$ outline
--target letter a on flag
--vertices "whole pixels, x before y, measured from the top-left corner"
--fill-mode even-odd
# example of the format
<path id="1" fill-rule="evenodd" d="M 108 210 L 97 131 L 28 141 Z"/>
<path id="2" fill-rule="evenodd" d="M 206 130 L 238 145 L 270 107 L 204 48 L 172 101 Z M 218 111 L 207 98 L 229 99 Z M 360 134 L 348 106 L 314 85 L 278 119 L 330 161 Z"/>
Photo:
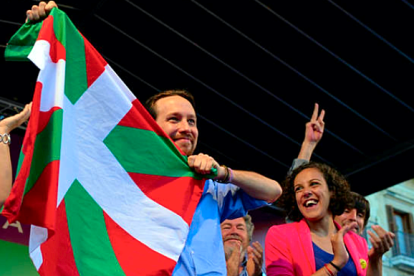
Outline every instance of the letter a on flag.
<path id="1" fill-rule="evenodd" d="M 44 21 L 36 24 L 25 23 L 11 39 L 6 50 L 6 60 L 30 60 L 40 69 L 34 93 L 31 115 L 23 143 L 16 179 L 10 195 L 5 204 L 2 214 L 11 222 L 17 221 L 32 225 L 29 246 L 30 256 L 40 275 L 54 276 L 67 275 L 171 275 L 185 244 L 193 214 L 202 194 L 205 180 L 188 167 L 187 158 L 163 131 L 102 57 L 75 27 L 64 12 L 55 7 Z"/>

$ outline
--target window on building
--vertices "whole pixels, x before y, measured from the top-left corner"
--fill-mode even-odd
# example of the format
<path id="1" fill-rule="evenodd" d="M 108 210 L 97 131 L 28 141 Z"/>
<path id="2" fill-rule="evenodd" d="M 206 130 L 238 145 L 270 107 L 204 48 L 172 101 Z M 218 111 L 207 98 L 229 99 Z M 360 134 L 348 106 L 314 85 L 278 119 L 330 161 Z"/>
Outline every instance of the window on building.
<path id="1" fill-rule="evenodd" d="M 394 246 L 392 250 L 394 256 L 401 255 L 412 257 L 414 257 L 414 229 L 413 218 L 412 214 L 396 209 L 389 205 L 386 205 L 389 224 L 389 229 L 396 235 L 395 239 Z"/>

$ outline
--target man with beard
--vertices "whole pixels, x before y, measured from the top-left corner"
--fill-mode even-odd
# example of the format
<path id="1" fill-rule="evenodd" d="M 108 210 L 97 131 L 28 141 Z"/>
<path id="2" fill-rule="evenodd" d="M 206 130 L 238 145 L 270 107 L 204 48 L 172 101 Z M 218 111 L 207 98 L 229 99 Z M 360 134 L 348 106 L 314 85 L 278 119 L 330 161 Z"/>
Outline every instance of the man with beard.
<path id="1" fill-rule="evenodd" d="M 263 258 L 263 249 L 259 242 L 253 242 L 250 247 L 254 228 L 250 214 L 246 216 L 234 219 L 228 219 L 221 223 L 221 228 L 226 261 L 227 269 L 227 276 L 258 276 L 265 275 L 262 270 Z"/>
<path id="2" fill-rule="evenodd" d="M 236 170 L 219 163 L 211 156 L 201 153 L 195 153 L 199 135 L 194 97 L 187 90 L 166 90 L 152 96 L 145 102 L 145 106 L 150 114 L 166 135 L 175 145 L 182 154 L 187 156 L 188 166 L 195 172 L 202 175 L 207 175 L 216 172 L 217 176 L 212 179 L 207 179 L 193 216 L 188 232 L 183 249 L 172 273 L 173 276 L 214 275 L 225 275 L 226 267 L 225 256 L 219 223 L 229 218 L 237 218 L 246 215 L 247 211 L 271 204 L 281 195 L 282 191 L 278 182 L 253 171 Z M 46 18 L 53 8 L 57 8 L 57 4 L 53 1 L 46 2 L 42 1 L 26 12 L 27 18 L 30 24 L 38 22 Z M 13 128 L 0 125 L 0 133 L 8 134 Z M 3 185 L 11 188 L 11 180 Z M 6 160 L 7 149 L 3 151 L 5 157 L 0 160 Z M 17 117 L 11 117 L 10 121 L 16 121 Z"/>

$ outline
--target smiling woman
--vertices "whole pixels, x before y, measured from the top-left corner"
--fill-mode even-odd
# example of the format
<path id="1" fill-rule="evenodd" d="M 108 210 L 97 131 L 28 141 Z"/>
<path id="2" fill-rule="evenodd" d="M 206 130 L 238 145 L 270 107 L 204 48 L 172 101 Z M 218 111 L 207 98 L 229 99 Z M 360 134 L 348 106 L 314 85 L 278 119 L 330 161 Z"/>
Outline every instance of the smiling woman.
<path id="1" fill-rule="evenodd" d="M 320 188 L 327 188 L 329 192 L 329 195 L 324 195 L 328 197 L 328 204 L 327 208 L 334 216 L 342 214 L 348 204 L 352 200 L 350 192 L 350 187 L 348 182 L 342 174 L 335 169 L 323 163 L 311 162 L 301 166 L 292 172 L 284 181 L 284 191 L 283 196 L 278 201 L 279 206 L 287 211 L 289 219 L 293 221 L 300 221 L 304 216 L 301 209 L 300 210 L 301 205 L 298 200 L 305 198 L 308 200 L 317 198 L 313 196 L 309 197 L 309 195 L 313 195 L 315 191 L 321 193 Z M 313 169 L 311 170 L 303 171 L 306 169 Z M 299 197 L 304 195 L 308 197 Z"/>
<path id="2" fill-rule="evenodd" d="M 367 245 L 364 239 L 350 230 L 355 223 L 347 225 L 341 228 L 338 224 L 334 222 L 333 217 L 342 213 L 350 199 L 350 187 L 344 176 L 336 170 L 324 164 L 313 162 L 297 167 L 285 180 L 283 194 L 278 203 L 288 213 L 288 218 L 295 222 L 273 226 L 268 231 L 265 243 L 265 251 L 267 275 L 366 275 L 368 268 L 361 266 L 361 260 L 368 261 Z"/>

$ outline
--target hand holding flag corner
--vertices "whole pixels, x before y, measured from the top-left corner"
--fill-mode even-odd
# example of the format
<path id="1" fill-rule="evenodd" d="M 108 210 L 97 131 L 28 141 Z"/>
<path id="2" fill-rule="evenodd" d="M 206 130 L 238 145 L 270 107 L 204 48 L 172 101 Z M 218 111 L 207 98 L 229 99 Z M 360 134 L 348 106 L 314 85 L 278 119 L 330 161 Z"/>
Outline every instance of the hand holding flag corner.
<path id="1" fill-rule="evenodd" d="M 32 226 L 30 252 L 33 262 L 41 275 L 171 275 L 177 261 L 184 246 L 193 214 L 203 191 L 204 180 L 188 168 L 186 157 L 181 154 L 140 103 L 96 50 L 78 31 L 63 11 L 55 8 L 43 22 L 31 25 L 27 23 L 12 37 L 6 52 L 15 60 L 22 60 L 28 57 L 40 70 L 34 95 L 32 113 L 23 143 L 19 171 L 11 194 L 7 200 L 3 212 L 9 221 L 19 220 Z"/>

